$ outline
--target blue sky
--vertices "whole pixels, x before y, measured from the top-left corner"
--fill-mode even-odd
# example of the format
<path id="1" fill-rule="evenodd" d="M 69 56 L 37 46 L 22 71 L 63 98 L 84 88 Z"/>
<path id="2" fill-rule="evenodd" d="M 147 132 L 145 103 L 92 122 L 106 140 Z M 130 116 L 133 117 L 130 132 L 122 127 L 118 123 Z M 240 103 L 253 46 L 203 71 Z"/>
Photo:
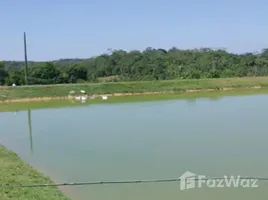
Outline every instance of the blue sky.
<path id="1" fill-rule="evenodd" d="M 268 1 L 262 0 L 226 0 L 222 1 L 214 0 L 143 0 L 74 0 L 48 0 L 44 1 L 30 0 L 0 0 L 0 7 L 0 60 L 23 60 L 23 32 L 26 31 L 28 43 L 28 54 L 29 60 L 41 61 L 65 58 L 86 58 L 107 52 L 107 48 L 130 50 L 136 49 L 142 50 L 149 46 L 155 48 L 170 48 L 174 46 L 182 49 L 189 48 L 209 47 L 216 48 L 225 48 L 229 51 L 239 53 L 250 51 L 257 51 L 268 46 Z"/>

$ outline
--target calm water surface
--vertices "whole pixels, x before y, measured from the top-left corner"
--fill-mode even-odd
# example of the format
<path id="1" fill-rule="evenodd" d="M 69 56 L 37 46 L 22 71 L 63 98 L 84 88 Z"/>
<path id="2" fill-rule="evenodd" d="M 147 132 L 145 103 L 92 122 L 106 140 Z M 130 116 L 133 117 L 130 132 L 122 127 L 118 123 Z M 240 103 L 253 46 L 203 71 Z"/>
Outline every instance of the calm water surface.
<path id="1" fill-rule="evenodd" d="M 225 97 L 214 100 L 203 99 L 191 100 L 178 100 L 132 103 L 88 105 L 84 107 L 31 110 L 18 112 L 15 116 L 13 112 L 0 113 L 0 142 L 10 149 L 18 153 L 20 157 L 50 177 L 56 182 L 70 182 L 128 180 L 177 178 L 187 171 L 209 177 L 214 176 L 234 175 L 268 177 L 268 163 L 267 158 L 268 146 L 268 123 L 267 119 L 268 107 L 268 95 L 256 95 L 255 96 Z M 180 189 L 180 183 L 161 183 L 139 184 L 82 186 L 62 188 L 73 199 L 82 200 L 122 200 L 138 200 L 187 199 L 204 199 L 208 200 L 221 199 L 267 199 L 268 182 L 258 181 L 259 188 L 209 188 L 205 187 L 182 191 Z M 29 125 L 32 129 L 32 135 L 30 138 Z"/>

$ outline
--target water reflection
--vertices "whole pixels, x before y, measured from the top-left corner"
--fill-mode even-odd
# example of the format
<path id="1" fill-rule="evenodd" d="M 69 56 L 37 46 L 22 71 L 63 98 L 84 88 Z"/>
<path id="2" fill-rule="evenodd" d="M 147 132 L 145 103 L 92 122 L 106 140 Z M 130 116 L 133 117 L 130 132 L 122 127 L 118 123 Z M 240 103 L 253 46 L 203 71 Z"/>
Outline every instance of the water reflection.
<path id="1" fill-rule="evenodd" d="M 187 104 L 191 106 L 196 106 L 198 101 L 202 99 L 208 100 L 211 101 L 218 101 L 222 99 L 222 97 L 220 96 L 210 96 L 212 97 L 201 98 L 197 98 L 199 97 L 187 99 Z"/>
<path id="2" fill-rule="evenodd" d="M 222 97 L 220 96 L 212 96 L 208 98 L 210 101 L 217 101 L 222 99 Z"/>
<path id="3" fill-rule="evenodd" d="M 33 142 L 32 133 L 32 129 L 31 114 L 31 109 L 28 108 L 28 126 L 30 141 L 30 148 L 32 154 L 33 152 Z"/>
<path id="4" fill-rule="evenodd" d="M 192 98 L 187 100 L 187 104 L 195 106 L 197 102 L 197 99 L 196 98 Z"/>

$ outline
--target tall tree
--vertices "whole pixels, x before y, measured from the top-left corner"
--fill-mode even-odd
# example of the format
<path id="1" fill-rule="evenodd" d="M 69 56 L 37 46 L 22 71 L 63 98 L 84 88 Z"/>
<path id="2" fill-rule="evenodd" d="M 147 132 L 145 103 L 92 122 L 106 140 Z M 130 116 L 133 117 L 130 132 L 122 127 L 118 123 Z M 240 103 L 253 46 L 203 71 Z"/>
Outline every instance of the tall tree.
<path id="1" fill-rule="evenodd" d="M 0 62 L 0 85 L 4 85 L 5 83 L 5 78 L 6 78 L 8 74 L 6 70 L 5 71 L 5 66 L 3 62 Z"/>

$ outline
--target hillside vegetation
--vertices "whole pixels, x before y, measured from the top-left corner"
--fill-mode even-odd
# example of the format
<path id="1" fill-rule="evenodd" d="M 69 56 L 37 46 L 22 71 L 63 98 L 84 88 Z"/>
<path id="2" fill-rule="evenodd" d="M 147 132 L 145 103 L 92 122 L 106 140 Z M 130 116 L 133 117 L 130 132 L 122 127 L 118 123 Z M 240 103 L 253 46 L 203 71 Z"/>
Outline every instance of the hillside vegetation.
<path id="1" fill-rule="evenodd" d="M 71 83 L 96 82 L 111 82 L 164 80 L 173 79 L 191 79 L 214 78 L 266 76 L 268 75 L 268 48 L 259 53 L 232 54 L 224 50 L 215 50 L 207 48 L 188 50 L 181 50 L 176 48 L 172 48 L 168 50 L 147 48 L 145 51 L 132 51 L 128 52 L 121 50 L 115 50 L 110 53 L 87 59 L 66 59 L 48 62 L 29 62 L 28 78 L 29 84 L 48 84 Z M 14 83 L 20 85 L 24 85 L 24 62 L 4 61 L 0 65 L 0 85 L 10 85 Z"/>

